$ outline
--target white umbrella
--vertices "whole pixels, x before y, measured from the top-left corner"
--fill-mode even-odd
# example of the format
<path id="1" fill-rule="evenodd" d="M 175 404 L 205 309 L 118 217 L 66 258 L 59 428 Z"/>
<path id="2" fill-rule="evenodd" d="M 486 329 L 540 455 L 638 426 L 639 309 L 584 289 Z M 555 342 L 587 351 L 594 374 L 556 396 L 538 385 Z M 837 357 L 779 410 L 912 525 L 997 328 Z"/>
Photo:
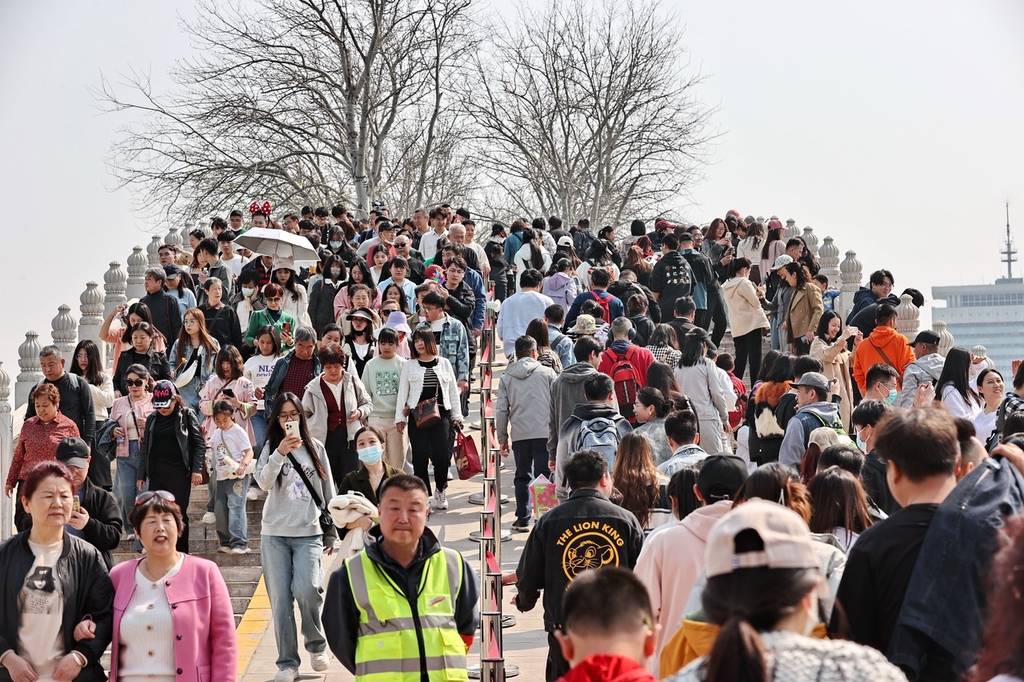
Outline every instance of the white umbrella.
<path id="1" fill-rule="evenodd" d="M 275 263 L 279 261 L 297 265 L 316 265 L 320 260 L 319 255 L 306 237 L 288 232 L 284 230 L 268 228 L 252 228 L 234 239 L 235 244 L 261 255 L 274 257 Z"/>

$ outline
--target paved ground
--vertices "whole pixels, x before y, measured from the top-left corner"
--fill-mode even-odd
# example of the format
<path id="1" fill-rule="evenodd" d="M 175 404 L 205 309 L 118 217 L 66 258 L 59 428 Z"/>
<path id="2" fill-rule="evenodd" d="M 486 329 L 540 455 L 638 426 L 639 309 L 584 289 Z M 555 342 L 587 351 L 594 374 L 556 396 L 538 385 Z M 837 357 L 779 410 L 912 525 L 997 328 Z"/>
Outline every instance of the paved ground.
<path id="1" fill-rule="evenodd" d="M 261 585 L 238 629 L 238 634 L 243 682 L 264 682 L 272 680 L 277 669 L 275 663 L 277 653 L 266 594 Z M 518 620 L 515 626 L 504 630 L 505 662 L 520 667 L 519 679 L 531 682 L 543 679 L 547 648 L 540 605 L 531 613 L 520 614 L 508 603 L 515 590 L 506 587 L 503 599 L 507 613 L 513 613 Z M 482 489 L 478 477 L 470 482 L 452 481 L 449 488 L 450 511 L 433 513 L 429 525 L 445 545 L 461 551 L 479 576 L 479 553 L 477 544 L 467 539 L 469 532 L 479 529 L 479 507 L 466 502 L 468 495 Z M 352 676 L 333 657 L 328 673 L 312 673 L 306 652 L 302 650 L 301 680 L 352 681 Z M 503 571 L 514 570 L 527 534 L 513 534 L 512 539 L 501 546 Z M 511 501 L 504 506 L 503 525 L 507 529 L 514 520 L 514 505 Z M 511 469 L 502 472 L 502 488 L 511 496 Z M 470 664 L 477 663 L 480 633 L 470 653 Z M 479 436 L 479 431 L 472 431 L 473 436 Z"/>

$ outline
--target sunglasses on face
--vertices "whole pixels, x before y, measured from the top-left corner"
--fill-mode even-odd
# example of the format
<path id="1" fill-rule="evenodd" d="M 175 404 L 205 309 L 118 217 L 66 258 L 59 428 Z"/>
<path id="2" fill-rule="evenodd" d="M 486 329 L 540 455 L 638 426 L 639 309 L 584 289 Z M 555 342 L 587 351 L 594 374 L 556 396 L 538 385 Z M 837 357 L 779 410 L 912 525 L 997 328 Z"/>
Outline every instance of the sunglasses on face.
<path id="1" fill-rule="evenodd" d="M 138 379 L 126 379 L 125 384 L 129 387 L 141 387 L 145 385 L 144 380 Z"/>
<path id="2" fill-rule="evenodd" d="M 152 502 L 159 498 L 171 502 L 176 502 L 175 498 L 173 494 L 164 490 L 150 490 L 139 493 L 135 499 L 135 505 L 140 505 Z"/>
<path id="3" fill-rule="evenodd" d="M 277 296 L 279 297 L 271 297 L 266 299 L 267 302 L 273 302 L 280 301 L 281 297 Z"/>

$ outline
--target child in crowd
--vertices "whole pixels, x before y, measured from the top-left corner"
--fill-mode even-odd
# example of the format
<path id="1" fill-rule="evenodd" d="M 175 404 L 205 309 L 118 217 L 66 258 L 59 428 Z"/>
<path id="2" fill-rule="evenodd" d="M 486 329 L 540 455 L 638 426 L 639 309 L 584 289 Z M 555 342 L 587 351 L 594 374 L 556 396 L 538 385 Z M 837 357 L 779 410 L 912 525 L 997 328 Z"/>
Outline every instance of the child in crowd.
<path id="1" fill-rule="evenodd" d="M 221 400 L 213 404 L 213 418 L 216 428 L 210 431 L 208 446 L 213 458 L 217 481 L 215 503 L 216 529 L 220 546 L 218 551 L 223 553 L 246 554 L 250 551 L 247 544 L 246 500 L 253 463 L 254 453 L 246 431 L 233 421 L 234 408 L 229 402 Z"/>

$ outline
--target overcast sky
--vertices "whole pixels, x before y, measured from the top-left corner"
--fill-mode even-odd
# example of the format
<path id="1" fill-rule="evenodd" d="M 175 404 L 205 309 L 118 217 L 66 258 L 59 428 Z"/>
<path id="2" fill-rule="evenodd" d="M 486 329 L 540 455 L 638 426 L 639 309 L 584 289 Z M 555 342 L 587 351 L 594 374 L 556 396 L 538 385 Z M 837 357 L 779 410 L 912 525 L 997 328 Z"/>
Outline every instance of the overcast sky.
<path id="1" fill-rule="evenodd" d="M 685 214 L 700 222 L 734 207 L 745 214 L 790 216 L 822 236 L 832 235 L 842 251 L 854 248 L 867 271 L 884 266 L 894 271 L 898 287 L 915 286 L 929 295 L 931 285 L 988 282 L 998 276 L 1004 200 L 1009 199 L 1017 227 L 1024 225 L 1024 125 L 1024 4 L 1018 0 L 867 0 L 863 2 L 664 0 L 686 32 L 666 28 L 664 39 L 679 41 L 707 78 L 700 96 L 720 109 L 714 123 L 724 134 L 712 149 L 704 178 L 693 190 Z M 169 87 L 168 68 L 191 51 L 176 22 L 194 11 L 192 0 L 150 2 L 7 0 L 0 6 L 0 201 L 11 215 L 0 230 L 4 247 L 3 290 L 8 293 L 0 340 L 0 358 L 13 380 L 17 372 L 17 349 L 26 329 L 35 328 L 46 342 L 58 304 L 69 303 L 78 317 L 78 298 L 87 280 L 101 281 L 110 259 L 124 261 L 134 244 L 145 246 L 155 229 L 135 214 L 127 191 L 115 191 L 104 161 L 124 117 L 100 113 L 91 93 L 102 73 L 114 79 L 130 67 L 150 71 L 158 89 Z"/>

